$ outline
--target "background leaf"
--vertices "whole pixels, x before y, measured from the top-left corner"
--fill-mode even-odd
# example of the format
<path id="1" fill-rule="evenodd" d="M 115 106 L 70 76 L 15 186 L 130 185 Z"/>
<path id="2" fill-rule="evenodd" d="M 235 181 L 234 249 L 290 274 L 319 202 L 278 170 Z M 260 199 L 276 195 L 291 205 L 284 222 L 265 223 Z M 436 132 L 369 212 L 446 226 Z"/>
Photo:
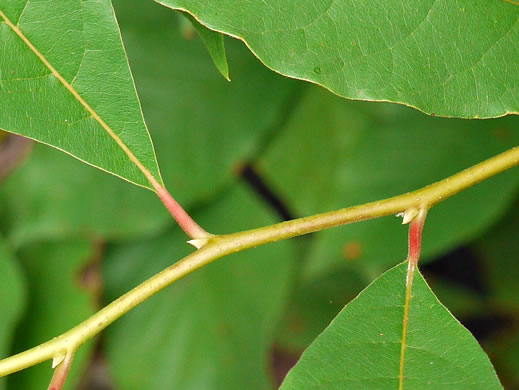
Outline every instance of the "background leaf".
<path id="1" fill-rule="evenodd" d="M 0 237 L 0 338 L 0 359 L 9 356 L 12 338 L 21 316 L 25 305 L 26 296 L 25 291 L 25 283 L 20 269 L 3 238 Z M 5 389 L 5 378 L 0 378 L 0 389 Z"/>
<path id="2" fill-rule="evenodd" d="M 218 70 L 227 81 L 230 81 L 228 65 L 225 51 L 223 34 L 218 33 L 209 29 L 202 25 L 188 13 L 180 12 L 183 16 L 189 20 L 191 24 L 196 30 L 207 48 L 210 55 L 214 63 Z"/>
<path id="3" fill-rule="evenodd" d="M 83 161 L 139 185 L 149 187 L 148 180 L 101 125 L 98 119 L 66 87 L 42 60 L 44 58 L 113 131 L 160 183 L 160 175 L 151 141 L 143 119 L 113 10 L 109 1 L 84 2 L 76 0 L 54 2 L 52 7 L 48 3 L 14 0 L 0 6 L 0 45 L 9 55 L 0 55 L 0 129 L 26 136 L 53 146 L 70 154 Z M 23 36 L 25 41 L 15 33 L 15 27 Z"/>
<path id="4" fill-rule="evenodd" d="M 125 1 L 116 3 L 119 18 L 145 111 L 152 127 L 166 184 L 182 204 L 188 208 L 210 200 L 236 178 L 241 164 L 257 152 L 258 146 L 277 129 L 275 123 L 286 115 L 284 111 L 287 103 L 292 101 L 294 83 L 277 76 L 265 69 L 243 48 L 234 41 L 229 48 L 230 57 L 240 68 L 235 72 L 239 79 L 229 85 L 216 74 L 200 41 L 187 41 L 178 32 L 178 19 L 169 10 L 149 2 Z M 2 228 L 8 231 L 11 241 L 18 246 L 30 241 L 54 238 L 95 236 L 110 240 L 154 234 L 167 226 L 170 216 L 154 196 L 85 167 L 55 152 L 36 145 L 30 159 L 7 179 L 0 192 L 0 201 L 5 203 L 6 223 Z M 185 69 L 196 69 L 195 77 L 184 77 Z M 139 16 L 144 18 L 142 25 L 136 22 Z"/>
<path id="5" fill-rule="evenodd" d="M 164 389 L 178 388 L 221 389 L 270 389 L 273 385 L 268 370 L 268 354 L 273 337 L 275 325 L 286 302 L 293 264 L 290 243 L 284 242 L 237 254 L 212 264 L 182 279 L 127 315 L 108 329 L 106 345 L 110 364 L 117 386 L 123 389 L 141 389 L 145 388 Z M 105 261 L 105 272 L 107 297 L 111 300 L 151 275 L 178 260 L 190 252 L 188 246 L 175 244 L 182 240 L 183 234 L 176 229 L 154 239 L 112 249 Z M 271 223 L 272 217 L 268 218 L 264 208 L 241 186 L 235 186 L 225 196 L 200 215 L 200 221 L 207 226 L 212 225 L 221 231 L 233 231 Z"/>
<path id="6" fill-rule="evenodd" d="M 276 340 L 279 348 L 286 352 L 293 354 L 298 354 L 308 347 L 313 341 L 328 325 L 343 307 L 357 295 L 366 285 L 369 281 L 364 276 L 350 269 L 339 270 L 307 282 L 299 282 L 293 290 L 290 302 L 287 306 Z"/>
<path id="7" fill-rule="evenodd" d="M 515 43 L 519 38 L 519 8 L 503 1 L 485 2 L 460 1 L 454 5 L 448 1 L 419 0 L 411 6 L 404 0 L 393 0 L 381 3 L 344 1 L 282 0 L 267 1 L 233 0 L 155 0 L 171 8 L 187 10 L 208 28 L 242 39 L 253 52 L 269 67 L 286 76 L 313 82 L 321 85 L 343 97 L 366 100 L 391 101 L 415 107 L 425 112 L 445 116 L 472 117 L 494 117 L 519 111 L 518 89 L 519 83 L 518 76 L 509 65 L 517 62 L 519 49 Z"/>
<path id="8" fill-rule="evenodd" d="M 53 239 L 74 239 L 79 237 L 105 239 L 119 239 L 156 233 L 167 226 L 171 218 L 162 204 L 153 194 L 86 166 L 80 162 L 74 161 L 60 152 L 42 145 L 35 145 L 29 159 L 6 179 L 0 192 L 0 202 L 4 204 L 4 222 L 2 228 L 6 230 L 12 244 L 18 247 L 30 242 Z"/>
<path id="9" fill-rule="evenodd" d="M 19 255 L 28 283 L 28 303 L 26 314 L 18 326 L 12 354 L 35 346 L 49 340 L 76 325 L 87 318 L 95 312 L 97 304 L 85 286 L 81 285 L 81 274 L 88 262 L 94 260 L 92 243 L 85 241 L 71 240 L 67 242 L 47 242 L 26 247 Z M 7 389 L 34 389 L 39 388 L 49 383 L 53 372 L 49 361 L 9 376 Z M 82 372 L 88 363 L 88 359 L 92 351 L 92 342 L 88 342 L 77 352 L 66 383 L 65 389 L 74 389 Z"/>
<path id="10" fill-rule="evenodd" d="M 488 277 L 488 283 L 492 296 L 504 307 L 517 311 L 519 308 L 519 286 L 516 285 L 519 278 L 519 269 L 517 266 L 517 260 L 519 257 L 519 246 L 517 245 L 519 214 L 519 210 L 517 201 L 514 206 L 506 216 L 495 225 L 493 229 L 474 243 L 474 247 L 483 260 L 483 266 L 484 272 Z"/>
<path id="11" fill-rule="evenodd" d="M 206 49 L 200 40 L 186 40 L 178 32 L 179 17 L 167 9 L 145 0 L 114 1 L 144 111 L 155 141 L 159 161 L 166 185 L 178 201 L 186 208 L 207 202 L 235 179 L 242 165 L 258 152 L 265 139 L 270 138 L 278 129 L 278 122 L 286 116 L 285 110 L 292 101 L 296 85 L 293 81 L 281 78 L 266 69 L 239 43 L 230 41 L 226 48 L 230 63 L 235 64 L 234 81 L 229 84 L 216 73 L 208 58 Z"/>
<path id="12" fill-rule="evenodd" d="M 361 388 L 365 389 L 398 388 L 406 282 L 407 263 L 402 263 L 377 279 L 354 300 L 348 304 L 326 330 L 316 339 L 284 381 L 281 390 Z M 419 273 L 415 273 L 413 292 L 409 310 L 407 347 L 405 357 L 404 385 L 406 389 L 462 389 L 473 388 L 502 389 L 490 362 L 473 337 L 438 301 Z"/>
<path id="13" fill-rule="evenodd" d="M 481 266 L 481 273 L 485 276 L 486 298 L 492 308 L 497 319 L 502 326 L 494 330 L 493 337 L 487 339 L 485 343 L 496 366 L 500 371 L 500 376 L 506 388 L 514 389 L 519 382 L 519 286 L 517 282 L 519 275 L 518 269 L 519 249 L 517 244 L 519 215 L 518 203 L 516 201 L 513 207 L 506 216 L 496 223 L 492 229 L 474 242 L 472 246 Z"/>

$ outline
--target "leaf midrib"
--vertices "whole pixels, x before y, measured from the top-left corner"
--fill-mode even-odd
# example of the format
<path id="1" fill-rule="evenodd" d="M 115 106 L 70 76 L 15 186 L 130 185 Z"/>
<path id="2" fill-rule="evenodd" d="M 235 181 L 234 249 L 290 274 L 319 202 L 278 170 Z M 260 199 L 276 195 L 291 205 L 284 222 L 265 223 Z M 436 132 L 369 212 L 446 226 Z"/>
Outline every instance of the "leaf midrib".
<path id="1" fill-rule="evenodd" d="M 0 18 L 2 18 L 6 24 L 24 43 L 39 59 L 50 71 L 52 75 L 58 79 L 61 83 L 72 95 L 87 111 L 101 126 L 123 151 L 127 155 L 129 159 L 143 174 L 151 185 L 154 190 L 157 191 L 163 187 L 159 182 L 115 132 L 87 102 L 82 97 L 74 87 L 70 84 L 32 43 L 23 33 L 7 16 L 0 8 Z"/>

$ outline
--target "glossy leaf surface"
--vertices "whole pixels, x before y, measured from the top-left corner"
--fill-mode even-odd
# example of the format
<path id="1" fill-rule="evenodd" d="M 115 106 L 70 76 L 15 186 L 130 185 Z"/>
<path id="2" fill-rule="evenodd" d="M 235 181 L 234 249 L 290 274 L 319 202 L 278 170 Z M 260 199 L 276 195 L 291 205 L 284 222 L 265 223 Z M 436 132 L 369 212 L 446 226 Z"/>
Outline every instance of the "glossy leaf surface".
<path id="1" fill-rule="evenodd" d="M 236 82 L 228 83 L 219 76 L 207 55 L 207 51 L 199 39 L 187 40 L 178 32 L 178 17 L 169 10 L 149 2 L 126 0 L 115 4 L 138 88 L 143 100 L 143 107 L 152 128 L 166 185 L 183 206 L 188 208 L 211 199 L 235 178 L 241 162 L 250 158 L 263 138 L 270 136 L 279 117 L 284 117 L 283 109 L 286 101 L 291 99 L 294 83 L 268 71 L 245 49 L 235 42 L 230 42 L 228 49 L 231 60 L 238 65 Z M 171 218 L 159 201 L 152 194 L 97 172 L 53 151 L 36 145 L 30 158 L 2 183 L 0 199 L 5 199 L 10 239 L 17 245 L 33 240 L 87 235 L 109 239 L 123 239 L 144 234 L 154 234 L 167 225 Z M 185 73 L 186 68 L 195 71 L 187 77 Z M 137 22 L 140 14 L 144 19 L 142 23 Z"/>
<path id="2" fill-rule="evenodd" d="M 150 173 L 160 182 L 160 175 L 153 148 L 142 114 L 111 3 L 107 0 L 86 2 L 78 0 L 57 1 L 51 6 L 46 2 L 11 0 L 0 5 L 0 87 L 0 129 L 26 136 L 60 149 L 87 163 L 114 174 L 138 185 L 149 187 L 147 179 L 116 141 L 120 140 Z"/>
<path id="3" fill-rule="evenodd" d="M 341 96 L 356 99 L 396 102 L 415 107 L 425 112 L 445 116 L 470 117 L 496 117 L 512 112 L 519 113 L 519 76 L 510 65 L 518 62 L 519 49 L 516 43 L 519 39 L 519 6 L 502 1 L 478 2 L 463 0 L 453 4 L 449 1 L 419 0 L 410 5 L 406 0 L 393 0 L 379 3 L 344 0 L 268 0 L 155 0 L 171 8 L 187 10 L 209 28 L 242 39 L 267 66 L 284 75 L 320 84 Z"/>
<path id="4" fill-rule="evenodd" d="M 407 264 L 403 263 L 387 272 L 376 280 L 342 310 L 330 325 L 305 352 L 298 363 L 290 372 L 280 390 L 328 389 L 425 389 L 451 390 L 478 389 L 502 389 L 490 361 L 475 339 L 450 313 L 437 299 L 420 274 L 415 274 L 409 310 L 406 347 L 403 360 L 404 370 L 403 380 L 400 375 Z"/>
<path id="5" fill-rule="evenodd" d="M 266 69 L 238 42 L 230 41 L 226 48 L 228 59 L 235 66 L 232 83 L 227 82 L 216 72 L 204 46 L 200 39 L 186 40 L 179 32 L 179 18 L 175 13 L 150 1 L 134 0 L 120 0 L 114 2 L 144 112 L 151 129 L 157 152 L 158 159 L 166 186 L 180 203 L 186 208 L 209 200 L 236 177 L 241 165 L 256 153 L 263 140 L 277 130 L 279 120 L 285 116 L 285 108 L 292 98 L 295 82 L 276 75 Z"/>

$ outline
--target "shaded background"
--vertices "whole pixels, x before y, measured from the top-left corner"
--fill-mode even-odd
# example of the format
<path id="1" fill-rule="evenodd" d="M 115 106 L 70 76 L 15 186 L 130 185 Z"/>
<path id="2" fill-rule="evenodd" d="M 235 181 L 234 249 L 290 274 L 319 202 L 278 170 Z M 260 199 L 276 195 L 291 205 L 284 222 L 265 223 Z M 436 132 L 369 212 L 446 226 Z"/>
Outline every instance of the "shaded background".
<path id="1" fill-rule="evenodd" d="M 433 118 L 402 106 L 341 100 L 321 88 L 280 77 L 267 69 L 238 42 L 225 39 L 232 82 L 228 83 L 219 75 L 196 33 L 176 14 L 152 2 L 114 1 L 141 101 L 167 187 L 209 232 L 227 233 L 397 195 L 430 184 L 518 144 L 518 117 L 482 121 Z M 234 255 L 180 280 L 111 326 L 104 334 L 81 348 L 66 387 L 85 389 L 274 389 L 303 351 L 347 302 L 384 271 L 406 258 L 407 228 L 394 216 L 313 234 Z M 2 134 L 0 152 L 0 256 L 0 356 L 6 356 L 42 342 L 70 328 L 113 299 L 192 251 L 154 194 L 96 170 L 50 148 Z M 519 388 L 519 280 L 517 232 L 519 172 L 510 170 L 440 204 L 431 211 L 425 227 L 421 270 L 440 299 L 475 336 L 489 355 L 505 388 Z M 0 381 L 4 389 L 31 389 L 46 386 L 52 373 L 48 362 Z"/>

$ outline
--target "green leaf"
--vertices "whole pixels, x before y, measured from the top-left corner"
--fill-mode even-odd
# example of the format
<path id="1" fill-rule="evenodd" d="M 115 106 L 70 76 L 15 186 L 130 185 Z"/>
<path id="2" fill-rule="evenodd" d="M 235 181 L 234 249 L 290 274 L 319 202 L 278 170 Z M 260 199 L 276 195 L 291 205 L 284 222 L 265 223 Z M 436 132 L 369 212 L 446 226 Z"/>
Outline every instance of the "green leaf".
<path id="1" fill-rule="evenodd" d="M 202 25 L 188 13 L 184 12 L 179 12 L 189 20 L 196 30 L 207 48 L 215 65 L 224 78 L 230 82 L 228 65 L 225 51 L 223 34 L 211 30 Z"/>
<path id="2" fill-rule="evenodd" d="M 388 101 L 405 104 L 426 112 L 444 116 L 475 117 L 493 117 L 519 112 L 519 75 L 510 64 L 516 64 L 519 58 L 519 47 L 515 44 L 519 39 L 519 7 L 502 1 L 490 1 L 476 2 L 465 0 L 459 2 L 424 0 L 414 2 L 411 8 L 406 0 L 393 0 L 380 3 L 343 1 L 285 0 L 260 1 L 240 0 L 154 0 L 170 8 L 186 10 L 201 23 L 209 28 L 243 40 L 255 55 L 270 68 L 286 76 L 309 81 L 323 86 L 341 96 L 354 99 Z"/>
<path id="3" fill-rule="evenodd" d="M 17 247 L 30 242 L 54 239 L 67 239 L 79 237 L 105 239 L 121 239 L 156 233 L 168 225 L 171 218 L 162 204 L 151 192 L 134 186 L 72 160 L 64 154 L 42 145 L 34 145 L 34 149 L 26 162 L 7 177 L 0 187 L 0 202 L 4 206 L 3 226 L 12 244 Z"/>
<path id="4" fill-rule="evenodd" d="M 272 387 L 270 375 L 267 371 L 269 349 L 274 335 L 275 326 L 286 303 L 293 266 L 293 254 L 289 243 L 282 242 L 236 254 L 211 264 L 180 280 L 119 320 L 107 330 L 106 344 L 108 359 L 117 387 L 123 389 L 192 389 L 217 390 L 268 389 Z M 177 245 L 183 235 L 178 228 L 157 238 L 114 248 L 103 262 L 107 298 L 113 299 L 153 274 L 177 261 L 191 251 L 186 244 L 182 246 Z M 235 185 L 227 195 L 204 212 L 197 220 L 207 226 L 214 226 L 215 231 L 234 231 L 268 224 L 274 221 L 265 208 L 245 188 Z"/>
<path id="5" fill-rule="evenodd" d="M 519 134 L 514 130 L 519 124 L 519 117 L 510 117 L 487 121 L 472 121 L 429 117 L 408 108 L 395 105 L 345 101 L 312 86 L 307 92 L 291 118 L 257 163 L 257 168 L 274 190 L 296 215 L 309 215 L 387 198 L 420 188 L 458 172 L 519 143 Z M 315 235 L 305 272 L 306 277 L 313 277 L 337 267 L 352 267 L 372 278 L 393 263 L 395 258 L 405 257 L 407 247 L 407 230 L 400 218 L 388 217 L 326 231 Z M 519 182 L 519 171 L 511 170 L 463 192 L 435 206 L 428 215 L 424 232 L 423 257 L 430 258 L 473 238 L 500 216 L 514 198 Z M 357 249 L 354 254 L 349 253 L 352 247 Z"/>
<path id="6" fill-rule="evenodd" d="M 517 239 L 519 232 L 518 221 L 519 223 L 519 209 L 517 201 L 507 215 L 495 225 L 493 229 L 474 242 L 474 247 L 482 261 L 483 273 L 486 277 L 487 284 L 489 288 L 489 292 L 495 302 L 504 308 L 516 313 L 519 308 L 519 286 L 517 282 L 519 278 L 519 269 L 517 261 L 519 258 L 519 248 L 517 244 Z"/>
<path id="7" fill-rule="evenodd" d="M 151 2 L 125 0 L 115 3 L 124 37 L 145 111 L 157 142 L 157 149 L 166 184 L 183 206 L 189 208 L 208 201 L 235 179 L 240 163 L 249 159 L 261 141 L 277 128 L 275 124 L 279 117 L 284 117 L 283 107 L 291 98 L 295 83 L 273 74 L 259 64 L 249 52 L 234 41 L 228 47 L 229 56 L 238 66 L 236 73 L 240 78 L 230 84 L 221 79 L 207 57 L 206 50 L 199 40 L 187 41 L 178 34 L 178 16 Z M 10 238 L 17 246 L 32 240 L 84 236 L 101 236 L 106 239 L 125 239 L 145 234 L 155 234 L 172 219 L 158 200 L 150 193 L 81 165 L 52 150 L 36 146 L 29 160 L 8 177 L 0 189 L 0 200 L 5 203 Z M 193 69 L 193 76 L 185 77 L 185 69 Z"/>
<path id="8" fill-rule="evenodd" d="M 143 172 L 147 171 L 160 183 L 161 179 L 153 148 L 142 114 L 111 3 L 107 0 L 88 2 L 79 0 L 55 1 L 51 7 L 49 3 L 20 0 L 11 0 L 0 5 L 0 46 L 8 55 L 0 55 L 0 128 L 6 131 L 16 133 L 50 145 L 94 166 L 141 186 L 152 188 Z M 122 150 L 121 143 L 128 149 Z"/>
<path id="9" fill-rule="evenodd" d="M 10 252 L 4 239 L 0 237 L 0 332 L 0 359 L 8 356 L 9 354 L 14 332 L 24 309 L 26 297 L 25 294 L 25 285 L 21 271 L 13 256 Z M 0 379 L 0 389 L 5 389 L 5 379 Z"/>
<path id="10" fill-rule="evenodd" d="M 363 276 L 351 269 L 344 269 L 323 276 L 310 281 L 302 281 L 298 283 L 292 295 L 278 332 L 276 336 L 276 342 L 282 349 L 297 353 L 303 351 L 327 326 L 346 304 L 357 295 L 368 282 Z"/>
<path id="11" fill-rule="evenodd" d="M 85 286 L 81 285 L 80 274 L 93 256 L 92 243 L 85 241 L 70 241 L 68 242 L 48 242 L 30 246 L 23 249 L 19 256 L 28 281 L 29 293 L 29 302 L 25 316 L 17 330 L 17 336 L 13 353 L 27 349 L 46 341 L 68 330 L 94 313 L 97 305 Z M 34 389 L 41 388 L 50 382 L 53 372 L 50 361 L 21 371 L 8 377 L 8 389 Z M 77 351 L 64 389 L 74 389 L 77 384 L 81 374 L 87 365 L 89 356 L 92 351 L 93 344 L 89 342 Z"/>
<path id="12" fill-rule="evenodd" d="M 442 303 L 449 308 L 449 311 L 458 318 L 473 318 L 477 316 L 482 316 L 489 315 L 489 306 L 484 296 L 484 294 L 466 285 L 459 281 L 455 282 L 450 277 L 439 277 L 433 273 L 430 278 L 425 271 L 425 277 L 428 277 L 429 284 L 435 292 L 435 294 Z M 454 261 L 458 260 L 454 257 Z"/>
<path id="13" fill-rule="evenodd" d="M 518 388 L 519 382 L 519 330 L 517 326 L 519 322 L 519 271 L 518 267 L 519 249 L 517 244 L 519 215 L 519 204 L 517 200 L 505 216 L 495 224 L 491 230 L 487 232 L 472 243 L 472 250 L 474 250 L 481 265 L 481 272 L 485 277 L 486 295 L 496 314 L 509 320 L 503 321 L 501 330 L 488 343 L 492 359 L 500 375 L 506 389 Z"/>
<path id="14" fill-rule="evenodd" d="M 147 121 L 152 129 L 158 157 L 165 183 L 177 200 L 185 207 L 205 203 L 235 179 L 241 165 L 252 157 L 265 139 L 278 130 L 278 124 L 285 116 L 286 106 L 291 103 L 297 83 L 274 74 L 261 65 L 239 42 L 231 41 L 226 48 L 229 61 L 235 65 L 235 80 L 231 83 L 225 82 L 215 69 L 201 40 L 186 40 L 179 33 L 179 18 L 177 14 L 150 1 L 134 0 L 120 0 L 114 2 L 128 54 Z"/>
<path id="15" fill-rule="evenodd" d="M 402 263 L 384 274 L 370 285 L 356 298 L 346 306 L 330 325 L 305 352 L 300 360 L 287 376 L 280 390 L 328 389 L 436 389 L 447 390 L 461 389 L 502 389 L 491 363 L 474 338 L 450 313 L 437 299 L 420 274 L 416 273 L 414 278 L 408 318 L 407 339 L 405 349 L 403 381 L 400 385 L 401 347 L 405 304 L 407 263 Z"/>
<path id="16" fill-rule="evenodd" d="M 490 355 L 494 364 L 500 375 L 500 379 L 506 389 L 516 389 L 519 383 L 519 333 L 516 328 L 511 332 L 503 332 L 496 338 L 495 342 L 489 345 Z"/>

